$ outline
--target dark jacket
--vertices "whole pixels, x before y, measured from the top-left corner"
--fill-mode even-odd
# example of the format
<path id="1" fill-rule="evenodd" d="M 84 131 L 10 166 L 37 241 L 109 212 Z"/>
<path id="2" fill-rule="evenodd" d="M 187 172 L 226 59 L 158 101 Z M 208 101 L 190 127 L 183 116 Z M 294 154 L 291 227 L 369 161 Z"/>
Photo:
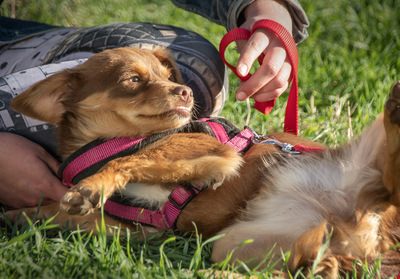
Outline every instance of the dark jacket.
<path id="1" fill-rule="evenodd" d="M 241 23 L 241 14 L 245 8 L 256 0 L 180 0 L 171 0 L 175 5 L 188 11 L 196 13 L 216 23 L 226 27 L 227 31 L 238 27 Z M 287 6 L 293 22 L 293 36 L 297 44 L 298 43 L 304 40 L 308 35 L 306 28 L 310 25 L 306 14 L 298 0 L 284 0 Z"/>

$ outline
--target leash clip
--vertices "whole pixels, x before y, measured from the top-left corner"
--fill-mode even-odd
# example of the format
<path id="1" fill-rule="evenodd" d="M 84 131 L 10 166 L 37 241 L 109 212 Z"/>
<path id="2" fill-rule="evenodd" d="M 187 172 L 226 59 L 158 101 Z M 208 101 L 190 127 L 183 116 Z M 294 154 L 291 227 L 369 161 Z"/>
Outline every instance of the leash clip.
<path id="1" fill-rule="evenodd" d="M 284 143 L 280 146 L 282 147 L 282 151 L 286 152 L 290 154 L 299 154 L 302 152 L 296 151 L 294 149 L 294 145 L 288 144 L 289 143 Z"/>
<path id="2" fill-rule="evenodd" d="M 261 135 L 257 133 L 251 128 L 249 126 L 245 126 L 245 130 L 246 129 L 250 130 L 253 134 L 252 143 L 257 144 L 261 144 L 259 143 L 266 144 L 272 144 L 280 146 L 282 151 L 283 151 L 290 154 L 299 154 L 302 152 L 296 151 L 294 149 L 294 145 L 287 143 L 283 143 L 277 140 L 276 138 L 272 137 L 268 137 L 264 135 Z"/>
<path id="3" fill-rule="evenodd" d="M 294 149 L 294 145 L 287 143 L 283 143 L 277 140 L 276 138 L 272 137 L 266 140 L 261 142 L 261 143 L 266 144 L 274 144 L 280 146 L 282 151 L 283 151 L 290 154 L 299 154 L 302 152 L 296 151 Z"/>
<path id="4" fill-rule="evenodd" d="M 253 135 L 253 137 L 251 139 L 252 143 L 259 144 L 257 143 L 261 143 L 269 139 L 267 136 L 258 134 L 258 133 L 254 131 L 251 127 L 247 126 L 244 127 L 244 128 L 250 131 Z"/>

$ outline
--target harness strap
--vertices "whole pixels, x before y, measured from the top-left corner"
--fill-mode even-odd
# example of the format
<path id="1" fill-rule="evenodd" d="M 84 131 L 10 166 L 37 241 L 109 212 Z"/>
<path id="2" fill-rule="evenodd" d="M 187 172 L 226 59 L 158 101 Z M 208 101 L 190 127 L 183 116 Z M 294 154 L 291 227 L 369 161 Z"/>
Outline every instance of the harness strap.
<path id="1" fill-rule="evenodd" d="M 207 120 L 211 120 L 208 118 L 204 118 L 199 120 L 207 122 L 210 127 L 212 130 L 215 136 L 218 141 L 224 144 L 228 141 L 229 141 L 229 136 L 228 136 L 226 131 L 223 126 L 218 123 L 212 122 Z"/>
<path id="2" fill-rule="evenodd" d="M 246 150 L 252 143 L 252 139 L 255 135 L 253 131 L 247 127 L 243 130 L 238 133 L 232 138 L 230 138 L 226 132 L 225 128 L 219 123 L 209 121 L 207 120 L 211 120 L 208 118 L 199 119 L 208 123 L 218 141 L 219 141 L 224 144 L 228 145 L 232 147 L 238 152 L 242 152 Z"/>
<path id="3" fill-rule="evenodd" d="M 226 144 L 234 148 L 239 152 L 240 150 L 240 152 L 246 149 L 252 144 L 252 140 L 255 135 L 253 133 L 250 129 L 246 128 L 243 130 L 233 138 L 232 139 L 225 143 Z"/>
<path id="4" fill-rule="evenodd" d="M 147 138 L 145 137 L 137 137 L 135 138 L 117 138 L 109 140 L 91 148 L 89 151 L 82 153 L 76 157 L 66 165 L 61 174 L 63 184 L 72 187 L 73 185 L 72 181 L 79 173 L 93 165 L 99 162 L 120 152 L 140 143 Z"/>
<path id="5" fill-rule="evenodd" d="M 186 205 L 203 189 L 199 189 L 189 184 L 185 185 L 180 185 L 175 188 L 169 196 L 168 200 L 161 210 L 150 210 L 142 208 L 124 205 L 110 200 L 107 200 L 104 205 L 104 210 L 111 215 L 127 220 L 157 227 L 162 229 L 175 228 L 177 218 Z"/>

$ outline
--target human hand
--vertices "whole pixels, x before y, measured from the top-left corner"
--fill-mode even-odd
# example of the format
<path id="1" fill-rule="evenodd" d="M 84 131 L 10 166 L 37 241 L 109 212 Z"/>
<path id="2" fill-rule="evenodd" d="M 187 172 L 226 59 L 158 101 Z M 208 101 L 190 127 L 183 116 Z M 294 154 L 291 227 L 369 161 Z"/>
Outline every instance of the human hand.
<path id="1" fill-rule="evenodd" d="M 40 200 L 41 194 L 43 193 L 42 205 L 60 201 L 65 192 L 69 189 L 63 185 L 56 175 L 59 166 L 59 162 L 43 149 L 41 146 L 15 134 L 7 133 L 0 133 L 0 203 L 15 208 L 37 206 Z"/>
<path id="2" fill-rule="evenodd" d="M 252 35 L 248 41 L 238 41 L 238 47 L 241 53 L 237 65 L 237 71 L 240 76 L 246 76 L 250 70 L 252 65 L 263 52 L 265 56 L 262 64 L 248 80 L 241 83 L 236 92 L 236 98 L 241 101 L 251 97 L 260 102 L 265 102 L 279 97 L 288 87 L 292 68 L 284 46 L 280 39 L 272 32 L 264 29 L 257 29 Z M 277 22 L 287 29 L 290 34 L 292 34 L 292 22 L 291 17 L 285 6 L 285 5 L 273 0 L 257 0 L 245 8 L 245 21 L 240 27 L 250 30 L 258 20 L 269 19 Z"/>

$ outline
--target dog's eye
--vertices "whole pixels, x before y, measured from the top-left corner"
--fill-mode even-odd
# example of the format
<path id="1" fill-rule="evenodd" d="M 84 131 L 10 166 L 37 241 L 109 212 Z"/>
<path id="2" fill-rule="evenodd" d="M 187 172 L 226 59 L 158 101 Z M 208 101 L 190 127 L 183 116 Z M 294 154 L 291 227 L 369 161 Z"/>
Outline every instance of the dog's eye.
<path id="1" fill-rule="evenodd" d="M 135 76 L 136 77 L 133 77 L 129 80 L 132 82 L 139 82 L 140 81 L 139 77 Z"/>
<path id="2" fill-rule="evenodd" d="M 177 82 L 177 80 L 175 76 L 176 75 L 172 75 L 172 73 L 168 78 L 169 80 L 173 82 Z"/>

